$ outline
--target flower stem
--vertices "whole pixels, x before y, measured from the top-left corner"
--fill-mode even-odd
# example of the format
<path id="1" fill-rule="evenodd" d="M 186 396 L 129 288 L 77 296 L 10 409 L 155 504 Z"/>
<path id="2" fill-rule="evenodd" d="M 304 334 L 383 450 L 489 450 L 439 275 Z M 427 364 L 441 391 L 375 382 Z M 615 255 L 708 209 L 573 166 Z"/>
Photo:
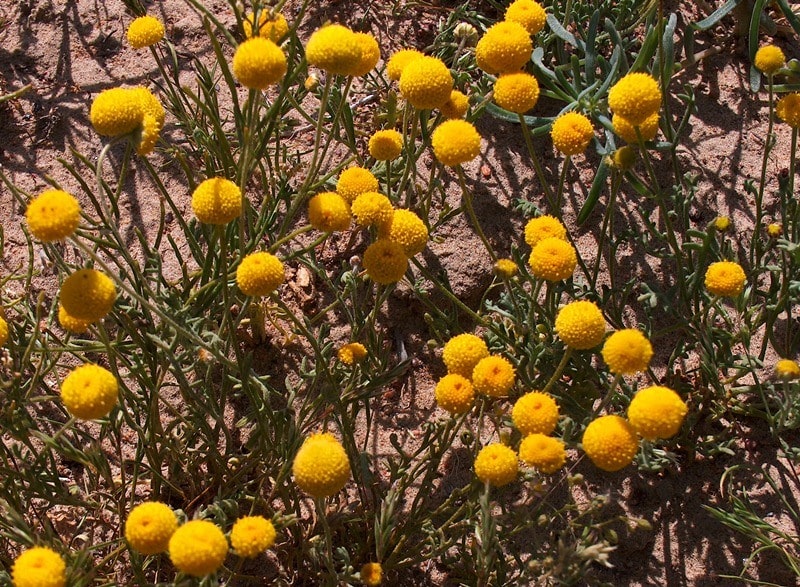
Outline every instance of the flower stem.
<path id="1" fill-rule="evenodd" d="M 467 214 L 475 230 L 488 252 L 493 262 L 497 261 L 497 256 L 490 244 L 481 227 L 474 210 L 471 191 L 467 188 L 464 173 L 461 166 L 457 165 L 455 168 L 459 181 L 462 192 L 462 197 L 463 207 Z"/>
<path id="2" fill-rule="evenodd" d="M 572 347 L 567 347 L 553 375 L 542 390 L 542 393 L 548 393 L 558 380 L 560 378 L 568 363 L 573 351 Z"/>

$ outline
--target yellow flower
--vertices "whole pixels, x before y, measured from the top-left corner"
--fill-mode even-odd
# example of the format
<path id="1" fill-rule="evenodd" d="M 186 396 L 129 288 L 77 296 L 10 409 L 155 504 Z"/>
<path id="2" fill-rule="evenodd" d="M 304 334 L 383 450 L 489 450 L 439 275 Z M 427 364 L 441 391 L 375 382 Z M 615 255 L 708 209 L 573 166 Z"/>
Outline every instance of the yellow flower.
<path id="1" fill-rule="evenodd" d="M 32 235 L 43 242 L 50 242 L 65 239 L 73 233 L 79 224 L 81 208 L 79 203 L 75 197 L 62 190 L 51 189 L 43 192 L 30 203 L 26 211 L 26 219 Z"/>
<path id="2" fill-rule="evenodd" d="M 259 36 L 245 41 L 238 46 L 233 58 L 233 72 L 237 79 L 247 88 L 263 90 L 280 81 L 287 72 L 287 62 L 286 57 L 282 50 L 272 41 Z"/>
<path id="3" fill-rule="evenodd" d="M 724 261 L 712 263 L 707 270 L 705 276 L 705 287 L 714 295 L 732 297 L 738 296 L 742 292 L 746 278 L 743 268 L 737 262 Z"/>
<path id="4" fill-rule="evenodd" d="M 626 119 L 620 115 L 614 114 L 612 118 L 612 125 L 615 133 L 628 143 L 638 144 L 638 139 L 635 127 Z M 658 111 L 656 111 L 638 126 L 643 141 L 652 141 L 657 135 L 659 128 L 660 117 Z"/>
<path id="5" fill-rule="evenodd" d="M 723 232 L 727 230 L 730 226 L 730 218 L 727 216 L 718 216 L 714 221 L 714 226 L 717 231 Z"/>
<path id="6" fill-rule="evenodd" d="M 553 123 L 550 134 L 556 149 L 566 155 L 570 156 L 582 153 L 588 146 L 594 136 L 594 131 L 590 120 L 585 116 L 576 112 L 568 112 L 559 116 Z"/>
<path id="7" fill-rule="evenodd" d="M 58 317 L 59 323 L 64 330 L 76 334 L 81 334 L 87 331 L 91 321 L 78 319 L 70 315 L 64 308 L 62 304 L 59 304 Z"/>
<path id="8" fill-rule="evenodd" d="M 192 520 L 177 529 L 169 540 L 168 549 L 170 558 L 173 564 L 179 571 L 195 577 L 202 577 L 216 572 L 223 564 L 228 552 L 228 542 L 222 530 L 210 521 L 202 520 Z"/>
<path id="9" fill-rule="evenodd" d="M 474 389 L 470 381 L 466 378 L 455 373 L 451 373 L 440 379 L 435 388 L 435 396 L 437 404 L 446 411 L 454 415 L 462 414 L 469 410 L 472 405 L 474 398 Z"/>
<path id="10" fill-rule="evenodd" d="M 553 237 L 566 241 L 567 232 L 563 224 L 555 217 L 548 215 L 544 215 L 539 217 L 533 218 L 527 222 L 524 233 L 526 243 L 533 248 L 537 243 L 546 238 Z"/>
<path id="11" fill-rule="evenodd" d="M 144 502 L 134 507 L 130 512 L 126 520 L 124 530 L 125 537 L 131 548 L 144 555 L 152 555 L 164 552 L 168 549 L 169 541 L 178 527 L 178 519 L 172 509 L 166 504 L 159 502 Z"/>
<path id="12" fill-rule="evenodd" d="M 238 186 L 229 180 L 219 177 L 214 177 L 206 180 L 199 184 L 193 192 L 191 204 L 195 215 L 200 222 L 215 225 L 225 225 L 240 215 L 242 210 L 242 194 Z"/>
<path id="13" fill-rule="evenodd" d="M 336 192 L 345 199 L 348 204 L 352 204 L 356 197 L 361 194 L 367 192 L 377 192 L 379 188 L 379 184 L 377 179 L 369 170 L 359 167 L 352 167 L 341 172 L 337 181 Z"/>
<path id="14" fill-rule="evenodd" d="M 775 374 L 778 378 L 786 381 L 800 378 L 800 366 L 797 362 L 790 359 L 780 359 L 775 366 Z"/>
<path id="15" fill-rule="evenodd" d="M 503 397 L 507 395 L 514 385 L 515 379 L 515 370 L 512 364 L 508 360 L 503 357 L 495 355 L 491 355 L 480 360 L 476 365 L 472 373 L 472 383 L 475 390 L 481 393 L 494 397 Z"/>
<path id="16" fill-rule="evenodd" d="M 482 483 L 486 483 L 498 487 L 505 485 L 516 479 L 519 465 L 517 455 L 511 448 L 499 443 L 494 443 L 483 447 L 478 454 L 474 462 L 474 467 L 476 475 Z"/>
<path id="17" fill-rule="evenodd" d="M 555 330 L 564 343 L 572 349 L 581 350 L 590 349 L 600 344 L 605 334 L 605 321 L 601 312 L 594 303 L 587 301 L 576 301 L 566 305 L 558 312 L 555 322 Z"/>
<path id="18" fill-rule="evenodd" d="M 538 242 L 533 248 L 529 261 L 533 275 L 539 278 L 549 281 L 559 281 L 571 277 L 577 264 L 577 255 L 573 246 L 568 242 L 555 237 L 548 237 Z"/>
<path id="19" fill-rule="evenodd" d="M 673 389 L 660 386 L 651 386 L 636 393 L 629 406 L 627 412 L 628 420 L 635 431 L 644 438 L 652 441 L 659 438 L 666 439 L 677 434 L 688 411 L 687 405 Z"/>
<path id="20" fill-rule="evenodd" d="M 638 438 L 635 431 L 628 421 L 618 415 L 606 415 L 593 420 L 587 427 L 583 434 L 582 443 L 584 451 L 596 466 L 605 471 L 614 472 L 624 468 L 632 462 L 638 450 Z"/>
<path id="21" fill-rule="evenodd" d="M 361 51 L 361 56 L 358 62 L 355 63 L 349 74 L 355 77 L 362 77 L 375 68 L 380 58 L 380 48 L 376 40 L 371 34 L 358 32 L 354 34 Z"/>
<path id="22" fill-rule="evenodd" d="M 13 587 L 66 587 L 66 564 L 60 555 L 50 548 L 41 546 L 31 548 L 25 551 L 16 558 L 11 570 L 11 576 Z"/>
<path id="23" fill-rule="evenodd" d="M 380 563 L 374 562 L 370 562 L 362 565 L 360 572 L 360 577 L 363 584 L 369 587 L 375 587 L 381 584 L 382 580 L 382 568 Z"/>
<path id="24" fill-rule="evenodd" d="M 268 252 L 262 251 L 250 254 L 243 258 L 237 269 L 236 276 L 237 285 L 244 295 L 257 297 L 270 295 L 285 281 L 285 275 L 283 263 L 275 256 Z"/>
<path id="25" fill-rule="evenodd" d="M 566 460 L 565 446 L 562 440 L 539 433 L 534 433 L 526 436 L 520 444 L 519 453 L 520 459 L 525 463 L 535 468 L 545 474 L 551 474 L 562 468 Z"/>
<path id="26" fill-rule="evenodd" d="M 525 436 L 536 433 L 548 435 L 554 431 L 559 417 L 559 409 L 557 404 L 551 396 L 534 390 L 522 396 L 516 401 L 512 410 L 512 419 L 517 429 Z"/>
<path id="27" fill-rule="evenodd" d="M 431 143 L 436 157 L 443 165 L 452 167 L 471 161 L 479 155 L 481 138 L 474 126 L 465 120 L 457 119 L 451 119 L 444 122 L 435 129 L 431 138 Z"/>
<path id="28" fill-rule="evenodd" d="M 543 7 L 539 3 L 532 0 L 516 0 L 507 7 L 505 14 L 505 20 L 519 23 L 525 28 L 529 35 L 535 35 L 543 29 L 546 22 L 546 13 Z"/>
<path id="29" fill-rule="evenodd" d="M 486 343 L 480 338 L 472 334 L 464 333 L 451 338 L 445 345 L 443 349 L 442 359 L 447 369 L 449 374 L 457 374 L 471 380 L 473 370 L 480 360 L 489 356 L 489 352 Z"/>
<path id="30" fill-rule="evenodd" d="M 165 118 L 165 112 L 163 107 L 157 98 L 149 89 L 139 86 L 130 90 L 138 99 L 143 112 L 142 121 L 134 141 L 139 155 L 148 155 L 154 148 L 164 124 Z"/>
<path id="31" fill-rule="evenodd" d="M 127 32 L 127 37 L 128 41 L 133 48 L 137 49 L 152 45 L 158 42 L 164 37 L 165 31 L 164 26 L 159 19 L 152 16 L 146 15 L 134 19 L 130 25 Z"/>
<path id="32" fill-rule="evenodd" d="M 337 356 L 341 362 L 347 365 L 353 365 L 354 363 L 362 361 L 367 355 L 367 350 L 362 343 L 355 342 L 351 342 L 340 347 L 337 352 Z"/>
<path id="33" fill-rule="evenodd" d="M 370 156 L 379 161 L 388 161 L 396 159 L 401 154 L 403 143 L 403 137 L 398 131 L 391 129 L 376 131 L 370 138 L 368 145 Z"/>
<path id="34" fill-rule="evenodd" d="M 304 87 L 308 92 L 312 92 L 318 88 L 319 84 L 319 78 L 315 74 L 311 73 L 307 77 L 304 82 Z"/>
<path id="35" fill-rule="evenodd" d="M 768 235 L 772 238 L 777 238 L 781 235 L 783 230 L 781 225 L 778 223 L 770 223 L 766 229 Z"/>
<path id="36" fill-rule="evenodd" d="M 111 311 L 116 299 L 116 288 L 112 280 L 99 271 L 92 269 L 82 269 L 73 273 L 64 280 L 60 292 L 60 301 L 67 313 L 77 319 L 93 322 L 97 322 L 103 318 Z"/>
<path id="37" fill-rule="evenodd" d="M 423 56 L 408 63 L 403 70 L 399 82 L 399 88 L 402 96 L 416 109 L 425 110 L 439 108 L 447 102 L 453 89 L 453 79 L 449 69 L 444 62 L 435 57 Z"/>
<path id="38" fill-rule="evenodd" d="M 269 18 L 269 10 L 262 9 L 259 14 L 258 25 L 258 36 L 272 41 L 277 44 L 289 33 L 289 27 L 285 17 L 280 13 L 276 13 L 272 19 Z M 246 39 L 252 38 L 253 32 L 254 14 L 249 13 L 243 21 L 243 29 Z"/>
<path id="39" fill-rule="evenodd" d="M 76 368 L 65 377 L 61 387 L 61 399 L 70 414 L 80 419 L 87 420 L 98 419 L 107 416 L 113 407 L 117 404 L 119 393 L 117 380 L 111 372 L 95 364 L 86 364 Z"/>
<path id="40" fill-rule="evenodd" d="M 622 171 L 626 171 L 632 168 L 636 160 L 636 152 L 629 146 L 624 146 L 615 150 L 610 159 L 610 163 L 616 168 Z"/>
<path id="41" fill-rule="evenodd" d="M 661 105 L 662 95 L 657 80 L 647 73 L 630 73 L 618 81 L 610 90 L 608 98 L 609 106 L 613 113 L 621 116 L 634 125 L 640 125 L 651 116 L 659 111 Z"/>
<path id="42" fill-rule="evenodd" d="M 359 65 L 362 57 L 361 43 L 350 29 L 338 24 L 332 24 L 319 29 L 312 34 L 306 46 L 306 57 L 309 64 L 317 67 L 331 74 L 348 75 Z"/>
<path id="43" fill-rule="evenodd" d="M 785 62 L 785 56 L 782 50 L 778 47 L 774 45 L 768 45 L 759 48 L 755 55 L 754 64 L 758 70 L 768 75 L 772 75 L 784 66 Z"/>
<path id="44" fill-rule="evenodd" d="M 7 322 L 4 317 L 0 316 L 0 346 L 5 345 L 8 340 L 9 336 L 9 327 Z"/>
<path id="45" fill-rule="evenodd" d="M 503 258 L 496 261 L 493 267 L 493 272 L 502 278 L 509 279 L 516 275 L 518 271 L 518 266 L 514 260 L 507 258 Z"/>
<path id="46" fill-rule="evenodd" d="M 340 442 L 331 433 L 315 433 L 307 438 L 299 450 L 293 462 L 293 475 L 298 486 L 312 497 L 321 498 L 336 494 L 344 487 L 350 477 L 350 464 L 346 453 Z"/>
<path id="47" fill-rule="evenodd" d="M 637 329 L 623 329 L 612 334 L 606 341 L 602 350 L 603 359 L 609 366 L 609 370 L 615 374 L 631 374 L 646 370 L 653 355 L 652 343 Z"/>
<path id="48" fill-rule="evenodd" d="M 539 97 L 539 85 L 535 77 L 525 72 L 505 73 L 498 77 L 494 85 L 494 99 L 498 106 L 514 113 L 523 114 L 535 106 Z"/>
<path id="49" fill-rule="evenodd" d="M 776 113 L 779 118 L 788 124 L 793 128 L 800 128 L 800 93 L 791 93 L 793 94 L 788 94 L 779 100 L 776 105 Z"/>
<path id="50" fill-rule="evenodd" d="M 114 137 L 125 135 L 134 131 L 141 125 L 144 114 L 140 99 L 137 94 L 126 88 L 112 88 L 102 92 L 94 99 L 90 111 L 90 120 L 96 132 L 100 135 Z"/>
<path id="51" fill-rule="evenodd" d="M 406 256 L 410 258 L 419 253 L 424 249 L 427 244 L 429 234 L 427 228 L 422 220 L 414 213 L 409 210 L 401 209 L 395 210 L 388 224 L 383 225 L 379 225 L 379 237 L 387 239 L 400 245 L 403 249 Z"/>
<path id="52" fill-rule="evenodd" d="M 394 53 L 387 63 L 386 68 L 387 75 L 390 80 L 396 81 L 400 80 L 403 71 L 409 63 L 417 59 L 424 57 L 424 54 L 417 50 L 413 49 L 404 49 Z"/>
<path id="53" fill-rule="evenodd" d="M 377 192 L 365 192 L 356 197 L 352 204 L 351 210 L 357 222 L 360 226 L 366 227 L 374 225 L 381 227 L 387 228 L 392 220 L 395 211 L 389 199 L 384 195 Z"/>
<path id="54" fill-rule="evenodd" d="M 230 536 L 231 544 L 239 556 L 247 558 L 252 558 L 257 556 L 268 549 L 274 544 L 276 537 L 276 531 L 272 522 L 261 516 L 248 516 L 237 519 L 232 528 Z"/>
<path id="55" fill-rule="evenodd" d="M 386 285 L 398 282 L 403 278 L 408 267 L 408 259 L 400 245 L 387 239 L 378 239 L 366 249 L 363 259 L 363 265 L 369 277 L 378 284 Z"/>
<path id="56" fill-rule="evenodd" d="M 348 229 L 351 223 L 351 218 L 350 207 L 347 202 L 342 196 L 335 192 L 323 192 L 315 196 L 309 201 L 308 214 L 310 223 L 315 229 L 328 233 L 336 231 L 343 231 Z"/>
<path id="57" fill-rule="evenodd" d="M 453 89 L 449 98 L 439 109 L 442 115 L 447 119 L 459 119 L 464 117 L 468 110 L 469 104 L 469 100 L 468 96 L 458 90 Z"/>
<path id="58" fill-rule="evenodd" d="M 533 48 L 530 36 L 523 25 L 517 22 L 509 21 L 503 21 L 495 24 L 488 29 L 476 45 L 476 61 L 478 66 L 487 73 L 492 74 L 514 72 L 522 69 L 530 59 Z"/>

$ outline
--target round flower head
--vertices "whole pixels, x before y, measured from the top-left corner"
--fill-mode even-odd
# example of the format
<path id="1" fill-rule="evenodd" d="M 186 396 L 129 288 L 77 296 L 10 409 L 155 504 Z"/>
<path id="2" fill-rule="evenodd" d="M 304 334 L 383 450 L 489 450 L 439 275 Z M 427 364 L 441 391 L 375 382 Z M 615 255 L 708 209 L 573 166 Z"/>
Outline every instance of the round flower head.
<path id="1" fill-rule="evenodd" d="M 32 235 L 42 242 L 50 242 L 65 239 L 73 233 L 79 224 L 81 208 L 76 198 L 70 194 L 61 190 L 51 189 L 44 192 L 30 202 L 26 211 L 26 219 Z"/>
<path id="2" fill-rule="evenodd" d="M 448 99 L 439 109 L 444 118 L 449 119 L 459 119 L 464 118 L 468 110 L 469 104 L 469 97 L 458 90 L 452 90 Z"/>
<path id="3" fill-rule="evenodd" d="M 258 36 L 269 40 L 275 43 L 279 43 L 289 32 L 289 27 L 285 17 L 280 13 L 276 13 L 272 19 L 269 18 L 269 11 L 262 9 L 259 15 L 258 24 Z M 246 39 L 253 37 L 253 28 L 254 16 L 252 13 L 247 15 L 243 21 L 243 29 Z"/>
<path id="4" fill-rule="evenodd" d="M 518 271 L 518 266 L 514 260 L 507 258 L 503 258 L 496 261 L 493 267 L 493 272 L 497 275 L 505 279 L 509 279 L 515 276 Z"/>
<path id="5" fill-rule="evenodd" d="M 548 435 L 554 431 L 559 417 L 559 409 L 557 404 L 551 396 L 537 391 L 533 391 L 522 396 L 516 401 L 512 410 L 512 419 L 517 429 L 525 436 L 536 433 Z"/>
<path id="6" fill-rule="evenodd" d="M 352 167 L 341 172 L 337 181 L 336 192 L 343 197 L 348 204 L 352 204 L 356 197 L 361 194 L 367 192 L 377 192 L 379 188 L 379 184 L 377 179 L 369 170 L 359 167 Z"/>
<path id="7" fill-rule="evenodd" d="M 630 73 L 619 80 L 609 91 L 608 104 L 613 113 L 621 116 L 634 125 L 639 125 L 659 110 L 661 105 L 662 95 L 657 80 L 647 73 Z"/>
<path id="8" fill-rule="evenodd" d="M 66 587 L 66 564 L 59 554 L 47 547 L 34 547 L 25 551 L 16 558 L 11 569 L 11 579 L 14 587 Z"/>
<path id="9" fill-rule="evenodd" d="M 424 54 L 417 50 L 413 49 L 404 49 L 394 53 L 387 63 L 386 68 L 387 75 L 390 80 L 396 81 L 400 80 L 403 71 L 408 64 L 417 59 L 424 57 Z"/>
<path id="10" fill-rule="evenodd" d="M 615 113 L 612 118 L 612 125 L 615 133 L 628 143 L 637 144 L 638 138 L 635 127 L 627 119 Z M 659 128 L 660 114 L 656 111 L 641 123 L 638 128 L 643 141 L 652 141 L 657 135 Z"/>
<path id="11" fill-rule="evenodd" d="M 539 85 L 535 77 L 525 72 L 517 72 L 500 75 L 494 85 L 494 99 L 498 106 L 514 113 L 522 114 L 532 109 L 538 101 L 539 95 Z"/>
<path id="12" fill-rule="evenodd" d="M 119 393 L 117 380 L 111 372 L 95 364 L 86 364 L 76 368 L 65 377 L 61 387 L 61 400 L 71 415 L 84 420 L 92 420 L 107 416 L 113 407 L 117 404 Z"/>
<path id="13" fill-rule="evenodd" d="M 784 66 L 786 60 L 783 51 L 778 47 L 774 45 L 768 45 L 758 49 L 754 59 L 754 64 L 758 70 L 768 75 L 772 75 Z"/>
<path id="14" fill-rule="evenodd" d="M 362 55 L 361 43 L 350 29 L 338 24 L 332 24 L 319 29 L 312 34 L 306 46 L 306 57 L 309 64 L 317 67 L 331 74 L 348 75 L 359 65 Z"/>
<path id="15" fill-rule="evenodd" d="M 240 44 L 233 57 L 233 72 L 237 79 L 247 88 L 263 90 L 280 81 L 287 72 L 287 62 L 286 57 L 282 50 L 272 41 L 259 36 L 247 40 Z"/>
<path id="16" fill-rule="evenodd" d="M 59 323 L 64 330 L 76 334 L 81 334 L 86 332 L 91 322 L 86 320 L 81 320 L 70 315 L 64 308 L 62 304 L 59 304 L 58 315 Z"/>
<path id="17" fill-rule="evenodd" d="M 369 587 L 375 587 L 381 584 L 382 580 L 382 568 L 380 563 L 374 562 L 370 562 L 362 565 L 360 572 L 360 578 L 363 584 Z"/>
<path id="18" fill-rule="evenodd" d="M 632 147 L 628 146 L 624 146 L 615 150 L 610 157 L 610 164 L 621 171 L 626 171 L 632 168 L 636 160 L 636 153 Z"/>
<path id="19" fill-rule="evenodd" d="M 567 230 L 562 223 L 555 217 L 548 215 L 533 218 L 526 223 L 525 230 L 525 240 L 528 245 L 533 247 L 539 242 L 547 238 L 552 237 L 566 241 Z"/>
<path id="20" fill-rule="evenodd" d="M 579 154 L 585 151 L 594 136 L 594 130 L 590 121 L 586 116 L 576 112 L 568 112 L 559 116 L 553 123 L 550 134 L 554 145 L 557 150 L 566 155 L 570 156 Z"/>
<path id="21" fill-rule="evenodd" d="M 766 231 L 769 237 L 774 238 L 778 238 L 782 233 L 783 229 L 780 223 L 771 223 L 766 227 Z"/>
<path id="22" fill-rule="evenodd" d="M 9 327 L 7 322 L 4 317 L 0 316 L 0 346 L 5 345 L 8 340 L 9 336 Z"/>
<path id="23" fill-rule="evenodd" d="M 336 231 L 343 231 L 348 229 L 351 223 L 351 218 L 350 207 L 347 202 L 342 196 L 335 192 L 323 192 L 315 196 L 309 201 L 308 214 L 310 223 L 315 229 L 328 233 Z"/>
<path id="24" fill-rule="evenodd" d="M 362 77 L 375 68 L 380 58 L 380 48 L 376 40 L 371 34 L 358 32 L 353 34 L 361 50 L 361 57 L 354 65 L 349 74 L 356 77 Z"/>
<path id="25" fill-rule="evenodd" d="M 474 462 L 474 468 L 476 475 L 482 483 L 498 487 L 505 485 L 513 481 L 517 476 L 519 464 L 517 455 L 511 448 L 499 443 L 494 443 L 483 447 L 478 454 Z"/>
<path id="26" fill-rule="evenodd" d="M 178 527 L 178 519 L 172 509 L 166 504 L 159 502 L 144 502 L 134 507 L 130 512 L 126 520 L 124 530 L 125 538 L 132 549 L 144 555 L 152 555 L 167 551 L 170 539 Z"/>
<path id="27" fill-rule="evenodd" d="M 158 99 L 149 89 L 140 86 L 130 90 L 139 100 L 143 113 L 142 122 L 134 141 L 139 155 L 148 155 L 153 149 L 163 128 L 165 119 L 165 112 L 163 107 Z"/>
<path id="28" fill-rule="evenodd" d="M 477 43 L 475 52 L 477 65 L 488 74 L 495 74 L 513 72 L 521 70 L 530 59 L 533 48 L 530 36 L 523 25 L 517 22 L 509 21 L 502 21 L 491 26 Z"/>
<path id="29" fill-rule="evenodd" d="M 364 227 L 375 225 L 379 227 L 388 228 L 395 212 L 390 200 L 385 195 L 371 191 L 360 194 L 352 203 L 351 210 L 356 219 L 357 224 Z"/>
<path id="30" fill-rule="evenodd" d="M 539 3 L 532 0 L 516 0 L 507 7 L 505 15 L 505 20 L 521 24 L 530 35 L 535 35 L 543 29 L 546 22 L 546 13 L 543 7 Z"/>
<path id="31" fill-rule="evenodd" d="M 450 119 L 439 125 L 432 134 L 431 143 L 436 157 L 443 165 L 452 167 L 471 161 L 479 155 L 481 138 L 474 126 L 465 120 L 457 119 Z"/>
<path id="32" fill-rule="evenodd" d="M 425 110 L 439 108 L 447 102 L 453 89 L 453 79 L 449 69 L 444 62 L 435 57 L 423 56 L 408 63 L 402 72 L 399 82 L 399 88 L 402 96 L 415 108 L 419 110 Z"/>
<path id="33" fill-rule="evenodd" d="M 231 181 L 220 177 L 214 177 L 206 180 L 199 184 L 193 193 L 191 204 L 195 215 L 199 221 L 206 224 L 223 225 L 228 223 L 240 215 L 242 210 L 242 194 L 238 186 Z"/>
<path id="34" fill-rule="evenodd" d="M 713 225 L 716 230 L 722 232 L 726 231 L 730 227 L 731 223 L 730 217 L 726 216 L 719 216 L 713 221 Z"/>
<path id="35" fill-rule="evenodd" d="M 562 468 L 566 460 L 565 446 L 562 440 L 539 433 L 534 433 L 525 437 L 522 441 L 519 448 L 519 456 L 522 461 L 528 465 L 533 467 L 545 474 L 551 474 Z"/>
<path id="36" fill-rule="evenodd" d="M 276 537 L 276 531 L 272 522 L 261 516 L 249 516 L 240 518 L 235 522 L 230 534 L 231 545 L 239 556 L 247 558 L 252 558 L 257 556 L 268 549 L 274 544 Z"/>
<path id="37" fill-rule="evenodd" d="M 228 553 L 228 542 L 222 530 L 210 521 L 202 520 L 192 520 L 183 525 L 176 530 L 170 539 L 168 545 L 169 556 L 173 564 L 179 571 L 195 577 L 202 577 L 216 572 L 222 565 Z"/>
<path id="38" fill-rule="evenodd" d="M 445 345 L 443 349 L 442 359 L 450 374 L 458 374 L 468 379 L 472 378 L 472 372 L 480 360 L 489 356 L 489 351 L 485 342 L 480 338 L 472 334 L 464 333 L 451 338 Z"/>
<path id="39" fill-rule="evenodd" d="M 778 378 L 786 381 L 800 378 L 800 366 L 797 362 L 790 359 L 780 359 L 775 366 L 775 376 Z"/>
<path id="40" fill-rule="evenodd" d="M 363 360 L 367 355 L 367 350 L 362 343 L 353 342 L 344 345 L 338 349 L 337 354 L 338 357 L 341 362 L 347 365 L 352 365 Z"/>
<path id="41" fill-rule="evenodd" d="M 555 330 L 563 342 L 569 347 L 576 350 L 584 350 L 593 348 L 600 344 L 605 334 L 605 321 L 601 312 L 594 303 L 587 301 L 576 301 L 566 305 L 558 312 L 555 322 Z"/>
<path id="42" fill-rule="evenodd" d="M 387 239 L 380 238 L 366 248 L 363 258 L 363 265 L 369 277 L 378 284 L 386 285 L 398 282 L 403 278 L 408 267 L 408 259 L 400 245 Z"/>
<path id="43" fill-rule="evenodd" d="M 628 420 L 636 432 L 645 439 L 653 441 L 659 438 L 665 439 L 670 438 L 678 433 L 688 410 L 687 406 L 677 393 L 670 388 L 659 386 L 651 386 L 636 393 L 629 406 L 627 412 Z"/>
<path id="44" fill-rule="evenodd" d="M 708 268 L 705 275 L 705 286 L 712 295 L 732 297 L 738 296 L 742 292 L 746 278 L 743 268 L 737 262 L 724 261 L 712 263 Z"/>
<path id="45" fill-rule="evenodd" d="M 402 209 L 394 210 L 393 216 L 387 225 L 381 225 L 379 229 L 379 237 L 385 238 L 398 244 L 402 247 L 406 256 L 410 258 L 419 253 L 424 249 L 427 244 L 429 235 L 427 228 L 422 220 L 414 213 L 408 210 Z"/>
<path id="46" fill-rule="evenodd" d="M 130 25 L 127 32 L 127 38 L 130 45 L 135 49 L 137 49 L 152 45 L 158 42 L 164 37 L 165 31 L 164 27 L 160 20 L 152 16 L 146 15 L 134 19 Z"/>
<path id="47" fill-rule="evenodd" d="M 307 438 L 299 450 L 293 462 L 293 473 L 295 481 L 300 488 L 313 497 L 320 498 L 331 496 L 339 492 L 345 485 L 350 477 L 350 464 L 346 453 L 340 442 L 331 433 L 315 433 Z"/>
<path id="48" fill-rule="evenodd" d="M 466 378 L 455 373 L 451 373 L 440 379 L 435 388 L 435 396 L 437 404 L 442 408 L 453 415 L 457 415 L 462 414 L 469 410 L 472 405 L 474 398 L 474 390 L 470 381 Z"/>
<path id="49" fill-rule="evenodd" d="M 376 131 L 370 138 L 368 146 L 370 156 L 379 161 L 390 161 L 395 159 L 400 156 L 403 144 L 403 137 L 398 131 L 391 129 Z"/>
<path id="50" fill-rule="evenodd" d="M 94 100 L 90 109 L 90 120 L 96 132 L 103 136 L 115 137 L 125 135 L 134 131 L 141 125 L 144 113 L 140 100 L 137 94 L 126 88 L 114 88 L 102 91 Z"/>
<path id="51" fill-rule="evenodd" d="M 92 269 L 81 269 L 68 276 L 63 282 L 60 292 L 60 301 L 67 313 L 77 319 L 93 322 L 97 322 L 103 318 L 111 311 L 116 299 L 116 289 L 112 280 L 99 271 Z"/>
<path id="52" fill-rule="evenodd" d="M 800 128 L 800 93 L 791 93 L 781 98 L 776 105 L 776 113 L 779 118 L 788 124 L 793 128 Z"/>
<path id="53" fill-rule="evenodd" d="M 553 282 L 567 279 L 572 276 L 577 264 L 577 255 L 573 246 L 568 242 L 555 237 L 548 237 L 538 242 L 533 248 L 529 261 L 533 275 L 538 278 Z"/>
<path id="54" fill-rule="evenodd" d="M 285 280 L 284 264 L 275 256 L 268 252 L 263 251 L 250 254 L 243 258 L 237 269 L 236 280 L 239 288 L 246 296 L 267 296 L 276 290 Z"/>
<path id="55" fill-rule="evenodd" d="M 634 329 L 623 329 L 612 334 L 606 341 L 602 350 L 603 359 L 608 365 L 611 372 L 615 374 L 632 374 L 646 370 L 653 355 L 652 345 L 641 331 Z"/>
<path id="56" fill-rule="evenodd" d="M 628 421 L 618 415 L 606 415 L 593 420 L 585 429 L 582 440 L 583 449 L 587 455 L 597 467 L 605 471 L 614 472 L 624 468 L 632 462 L 638 450 L 638 438 L 636 432 Z"/>
<path id="57" fill-rule="evenodd" d="M 502 397 L 507 396 L 514 384 L 515 380 L 515 370 L 512 364 L 506 358 L 494 355 L 491 355 L 480 360 L 476 365 L 472 373 L 472 383 L 476 391 L 494 397 Z"/>

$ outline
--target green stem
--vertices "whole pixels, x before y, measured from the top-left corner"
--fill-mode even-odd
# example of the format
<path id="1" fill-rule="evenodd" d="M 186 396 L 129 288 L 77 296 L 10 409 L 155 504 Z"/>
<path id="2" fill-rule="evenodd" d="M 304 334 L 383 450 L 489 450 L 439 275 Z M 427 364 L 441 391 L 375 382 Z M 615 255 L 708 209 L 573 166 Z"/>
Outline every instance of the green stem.
<path id="1" fill-rule="evenodd" d="M 464 173 L 461 166 L 457 165 L 455 168 L 459 181 L 462 192 L 462 200 L 463 206 L 475 230 L 488 252 L 493 262 L 497 262 L 497 256 L 490 244 L 481 227 L 474 210 L 471 191 L 467 188 Z"/>
<path id="2" fill-rule="evenodd" d="M 567 347 L 553 375 L 542 390 L 542 393 L 548 393 L 550 390 L 560 378 L 568 363 L 574 350 L 570 347 Z"/>
<path id="3" fill-rule="evenodd" d="M 567 172 L 571 161 L 571 156 L 567 155 L 564 161 L 561 172 L 559 180 L 559 184 L 557 189 L 556 202 L 556 206 L 559 211 L 561 209 L 564 190 L 566 179 Z"/>
<path id="4" fill-rule="evenodd" d="M 759 186 L 756 198 L 756 207 L 755 228 L 751 242 L 750 253 L 750 261 L 753 265 L 756 259 L 761 257 L 761 227 L 763 212 L 763 197 L 765 186 L 768 160 L 774 140 L 773 132 L 774 118 L 773 89 L 773 75 L 769 73 L 768 78 L 769 106 L 769 118 L 761 170 Z"/>
<path id="5" fill-rule="evenodd" d="M 551 211 L 557 218 L 561 219 L 560 210 L 556 205 L 554 195 L 547 182 L 543 168 L 536 153 L 534 148 L 532 135 L 523 115 L 519 114 L 520 123 L 522 127 L 523 135 L 529 155 L 530 155 L 535 170 Z"/>

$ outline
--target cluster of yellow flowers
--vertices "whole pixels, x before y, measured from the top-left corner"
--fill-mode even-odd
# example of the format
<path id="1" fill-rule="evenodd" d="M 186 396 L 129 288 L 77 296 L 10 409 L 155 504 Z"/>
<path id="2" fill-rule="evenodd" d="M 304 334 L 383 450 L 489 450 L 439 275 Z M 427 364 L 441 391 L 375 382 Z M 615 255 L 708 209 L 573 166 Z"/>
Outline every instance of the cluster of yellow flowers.
<path id="1" fill-rule="evenodd" d="M 574 248 L 567 240 L 566 229 L 560 221 L 554 217 L 545 215 L 531 219 L 525 226 L 525 240 L 533 248 L 529 258 L 529 265 L 534 276 L 549 281 L 559 281 L 567 279 L 572 276 L 577 264 L 577 254 Z"/>

